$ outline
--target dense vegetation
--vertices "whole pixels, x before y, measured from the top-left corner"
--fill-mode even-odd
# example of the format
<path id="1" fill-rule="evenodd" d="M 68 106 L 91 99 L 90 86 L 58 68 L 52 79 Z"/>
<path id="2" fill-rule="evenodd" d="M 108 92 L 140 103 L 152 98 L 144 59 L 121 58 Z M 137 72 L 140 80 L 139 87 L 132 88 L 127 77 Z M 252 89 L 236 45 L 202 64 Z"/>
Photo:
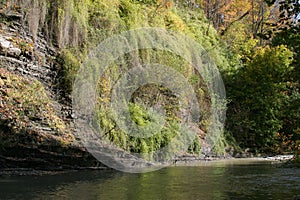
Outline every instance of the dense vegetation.
<path id="1" fill-rule="evenodd" d="M 225 22 L 225 28 L 221 26 L 221 32 L 225 40 L 229 40 L 232 48 L 241 61 L 241 67 L 225 75 L 225 79 L 227 84 L 227 94 L 230 102 L 228 106 L 227 129 L 242 148 L 250 148 L 255 152 L 275 152 L 279 153 L 292 151 L 295 146 L 295 141 L 299 139 L 300 116 L 299 95 L 299 69 L 300 65 L 299 60 L 299 26 L 299 2 L 295 1 L 246 1 L 243 8 L 236 7 L 237 19 L 230 22 Z M 238 12 L 243 13 L 239 15 Z"/>
<path id="2" fill-rule="evenodd" d="M 297 16 L 300 10 L 298 1 L 228 0 L 198 0 L 194 1 L 138 0 L 44 0 L 19 1 L 14 0 L 1 3 L 1 13 L 16 11 L 22 13 L 34 40 L 40 31 L 45 35 L 48 41 L 60 50 L 60 55 L 55 59 L 60 66 L 59 72 L 60 78 L 58 84 L 63 96 L 68 96 L 72 91 L 72 85 L 80 65 L 85 59 L 88 54 L 89 50 L 111 35 L 134 28 L 149 27 L 160 27 L 180 32 L 194 39 L 205 47 L 223 75 L 228 97 L 226 131 L 214 149 L 219 153 L 223 153 L 226 146 L 234 146 L 237 150 L 249 148 L 253 153 L 263 152 L 268 153 L 291 152 L 300 136 L 300 54 L 300 30 Z M 178 100 L 168 89 L 158 85 L 147 85 L 141 88 L 136 92 L 131 100 L 130 109 L 132 120 L 140 126 L 145 126 L 151 120 L 144 105 L 151 106 L 158 104 L 164 108 L 167 114 L 167 120 L 160 134 L 149 138 L 135 138 L 127 135 L 118 128 L 109 111 L 111 87 L 117 80 L 119 76 L 135 64 L 130 55 L 125 55 L 111 66 L 99 80 L 97 118 L 108 138 L 120 147 L 133 152 L 145 153 L 152 152 L 166 145 L 178 130 L 178 124 L 180 120 L 178 113 Z M 189 80 L 197 93 L 197 98 L 201 105 L 202 117 L 196 127 L 204 134 L 209 127 L 211 99 L 207 91 L 207 87 L 200 76 L 181 58 L 168 52 L 144 50 L 132 53 L 139 56 L 139 63 L 157 63 L 169 66 L 181 73 Z M 190 153 L 200 154 L 200 138 L 205 135 L 199 134 L 189 149 Z M 48 122 L 51 126 L 60 121 Z M 40 87 L 34 82 L 32 87 Z M 159 99 L 153 97 L 159 95 Z"/>

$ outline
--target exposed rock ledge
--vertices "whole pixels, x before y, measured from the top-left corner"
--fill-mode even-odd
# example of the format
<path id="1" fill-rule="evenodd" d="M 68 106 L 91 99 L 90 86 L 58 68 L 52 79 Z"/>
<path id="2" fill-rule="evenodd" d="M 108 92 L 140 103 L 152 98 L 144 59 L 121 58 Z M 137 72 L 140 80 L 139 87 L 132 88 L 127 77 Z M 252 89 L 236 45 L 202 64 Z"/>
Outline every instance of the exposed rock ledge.
<path id="1" fill-rule="evenodd" d="M 22 20 L 22 16 L 17 13 L 1 13 L 0 32 L 0 170 L 15 168 L 20 169 L 44 170 L 77 169 L 88 167 L 92 167 L 101 168 L 105 166 L 92 157 L 80 144 L 73 134 L 75 128 L 73 123 L 72 112 L 70 101 L 65 100 L 56 89 L 58 70 L 60 67 L 56 60 L 58 54 L 58 50 L 46 41 L 42 33 L 38 33 L 34 40 Z"/>

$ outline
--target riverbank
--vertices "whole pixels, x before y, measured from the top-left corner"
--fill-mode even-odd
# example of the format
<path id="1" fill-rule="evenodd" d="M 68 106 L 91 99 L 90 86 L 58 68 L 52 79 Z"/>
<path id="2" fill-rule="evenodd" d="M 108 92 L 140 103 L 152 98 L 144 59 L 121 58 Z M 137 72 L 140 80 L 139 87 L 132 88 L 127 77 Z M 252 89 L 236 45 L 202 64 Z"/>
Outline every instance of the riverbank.
<path id="1" fill-rule="evenodd" d="M 178 160 L 175 164 L 174 162 L 174 166 L 184 166 L 188 165 L 191 166 L 206 165 L 225 164 L 247 164 L 264 163 L 269 162 L 267 163 L 275 164 L 291 162 L 294 158 L 294 156 L 292 155 L 277 155 L 275 156 L 255 157 L 240 158 L 232 157 L 222 158 L 212 157 L 202 160 L 197 160 L 197 161 L 189 159 L 183 160 Z"/>
<path id="2" fill-rule="evenodd" d="M 240 158 L 236 158 L 232 157 L 228 158 L 201 159 L 195 160 L 196 159 L 184 160 L 178 160 L 169 165 L 170 167 L 183 166 L 199 166 L 232 165 L 243 165 L 260 164 L 264 164 L 268 163 L 273 164 L 284 164 L 286 163 L 291 164 L 294 157 L 293 155 L 278 155 L 274 156 L 264 157 Z M 64 168 L 62 167 L 58 168 L 46 169 L 24 168 L 4 168 L 0 169 L 0 176 L 33 176 L 52 175 L 72 172 L 81 171 L 87 171 L 110 170 L 115 170 L 104 166 L 86 167 L 73 166 L 73 168 Z"/>

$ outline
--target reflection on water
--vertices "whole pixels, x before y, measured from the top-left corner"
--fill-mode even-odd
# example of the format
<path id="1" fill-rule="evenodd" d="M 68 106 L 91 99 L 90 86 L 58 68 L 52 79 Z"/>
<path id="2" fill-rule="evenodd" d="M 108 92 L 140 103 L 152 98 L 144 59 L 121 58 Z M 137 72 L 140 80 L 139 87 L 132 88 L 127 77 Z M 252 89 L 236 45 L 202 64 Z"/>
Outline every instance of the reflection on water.
<path id="1" fill-rule="evenodd" d="M 82 171 L 63 174 L 51 175 L 36 177 L 0 177 L 0 199 L 98 199 L 109 200 L 113 199 L 120 200 L 125 199 L 132 200 L 136 199 L 140 200 L 163 199 L 179 200 L 208 199 L 293 199 L 293 196 L 300 194 L 300 169 L 279 167 L 268 164 L 250 164 L 246 165 L 217 163 L 216 164 L 207 166 L 190 166 L 170 167 L 158 171 L 142 174 L 130 174 L 113 171 Z"/>

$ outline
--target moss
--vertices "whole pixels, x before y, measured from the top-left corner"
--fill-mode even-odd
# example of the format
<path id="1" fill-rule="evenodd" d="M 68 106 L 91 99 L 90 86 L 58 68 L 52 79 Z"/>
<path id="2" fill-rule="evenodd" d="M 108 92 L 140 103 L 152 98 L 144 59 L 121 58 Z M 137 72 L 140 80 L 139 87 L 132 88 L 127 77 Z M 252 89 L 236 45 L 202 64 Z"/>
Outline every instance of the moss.
<path id="1" fill-rule="evenodd" d="M 80 58 L 78 55 L 78 53 L 75 53 L 74 50 L 70 49 L 63 49 L 57 59 L 58 63 L 60 63 L 61 68 L 58 71 L 59 77 L 60 77 L 58 81 L 60 89 L 64 89 L 62 90 L 70 94 L 72 87 L 73 83 L 75 79 L 77 72 L 80 66 Z"/>
<path id="2" fill-rule="evenodd" d="M 136 104 L 132 103 L 130 103 L 129 106 L 129 111 L 132 119 L 134 123 L 135 123 L 139 126 L 145 126 L 149 125 L 151 120 L 150 117 L 149 113 L 142 107 Z"/>

